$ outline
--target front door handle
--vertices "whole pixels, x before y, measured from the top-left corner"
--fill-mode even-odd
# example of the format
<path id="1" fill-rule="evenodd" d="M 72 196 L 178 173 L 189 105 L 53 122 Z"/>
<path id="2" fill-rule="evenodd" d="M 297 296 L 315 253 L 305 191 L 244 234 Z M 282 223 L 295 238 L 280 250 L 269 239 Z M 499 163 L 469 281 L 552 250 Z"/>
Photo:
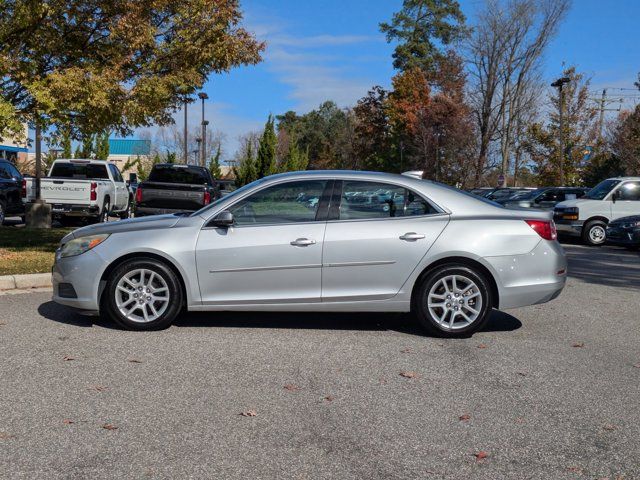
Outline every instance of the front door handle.
<path id="1" fill-rule="evenodd" d="M 416 241 L 420 239 L 424 239 L 425 235 L 424 234 L 420 234 L 413 232 L 408 232 L 398 238 L 405 241 Z"/>
<path id="2" fill-rule="evenodd" d="M 316 243 L 316 241 L 312 239 L 303 238 L 299 238 L 289 243 L 293 246 L 307 246 L 312 245 Z"/>

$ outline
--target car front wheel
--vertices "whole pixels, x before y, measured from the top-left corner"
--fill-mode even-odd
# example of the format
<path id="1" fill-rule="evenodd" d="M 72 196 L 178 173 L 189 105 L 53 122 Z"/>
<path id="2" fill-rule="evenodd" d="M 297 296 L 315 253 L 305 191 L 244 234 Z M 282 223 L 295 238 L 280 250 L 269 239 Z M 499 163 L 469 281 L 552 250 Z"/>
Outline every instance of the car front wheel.
<path id="1" fill-rule="evenodd" d="M 489 283 L 483 274 L 475 269 L 462 265 L 445 265 L 427 274 L 419 284 L 414 300 L 414 310 L 422 326 L 431 334 L 442 337 L 452 337 L 467 336 L 479 330 L 487 321 L 492 305 Z"/>
<path id="2" fill-rule="evenodd" d="M 108 316 L 115 322 L 126 329 L 135 330 L 157 330 L 169 327 L 181 310 L 183 302 L 182 288 L 174 271 L 162 262 L 150 258 L 126 261 L 112 272 L 108 279 L 107 284 L 103 297 L 103 308 Z"/>
<path id="3" fill-rule="evenodd" d="M 597 219 L 586 224 L 583 230 L 582 237 L 584 242 L 589 245 L 594 246 L 599 246 L 605 243 L 606 239 L 606 223 Z"/>

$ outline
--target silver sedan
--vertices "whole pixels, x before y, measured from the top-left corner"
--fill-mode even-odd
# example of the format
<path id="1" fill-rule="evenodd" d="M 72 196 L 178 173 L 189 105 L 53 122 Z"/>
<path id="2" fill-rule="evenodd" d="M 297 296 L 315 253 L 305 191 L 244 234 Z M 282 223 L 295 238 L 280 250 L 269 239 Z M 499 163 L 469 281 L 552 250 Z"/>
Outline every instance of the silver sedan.
<path id="1" fill-rule="evenodd" d="M 494 203 L 443 185 L 406 176 L 368 172 L 315 171 L 274 175 L 249 184 L 194 213 L 156 216 L 83 227 L 69 234 L 61 242 L 53 266 L 54 301 L 86 311 L 99 312 L 127 329 L 148 330 L 168 327 L 182 311 L 234 311 L 412 312 L 430 333 L 443 336 L 468 335 L 484 326 L 493 308 L 507 309 L 546 302 L 557 297 L 565 286 L 567 265 L 550 212 L 509 210 Z"/>

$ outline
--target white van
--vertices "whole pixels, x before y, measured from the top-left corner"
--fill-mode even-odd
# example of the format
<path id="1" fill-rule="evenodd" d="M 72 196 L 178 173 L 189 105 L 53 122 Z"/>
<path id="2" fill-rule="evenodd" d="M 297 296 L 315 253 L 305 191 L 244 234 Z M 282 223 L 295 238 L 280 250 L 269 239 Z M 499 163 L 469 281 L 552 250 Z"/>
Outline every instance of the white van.
<path id="1" fill-rule="evenodd" d="M 554 210 L 554 219 L 559 233 L 581 237 L 584 243 L 592 246 L 601 245 L 606 241 L 606 226 L 611 221 L 623 217 L 640 214 L 640 177 L 619 177 L 605 180 L 601 182 L 580 199 L 568 200 L 557 204 Z"/>

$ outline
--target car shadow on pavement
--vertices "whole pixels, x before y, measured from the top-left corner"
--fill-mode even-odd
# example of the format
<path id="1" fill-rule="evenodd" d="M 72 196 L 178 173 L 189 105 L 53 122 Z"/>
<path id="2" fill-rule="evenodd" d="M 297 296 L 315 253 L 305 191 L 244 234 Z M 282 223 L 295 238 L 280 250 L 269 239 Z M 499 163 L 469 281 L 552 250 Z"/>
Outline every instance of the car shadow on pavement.
<path id="1" fill-rule="evenodd" d="M 364 313 L 270 312 L 187 312 L 178 317 L 174 323 L 175 327 L 241 328 L 295 329 L 389 331 L 421 336 L 426 335 L 411 314 L 399 313 Z M 83 315 L 72 309 L 49 301 L 40 305 L 38 311 L 41 316 L 50 320 L 77 327 L 90 327 L 97 326 L 112 329 L 119 328 L 109 321 L 97 316 L 89 316 Z M 505 312 L 494 310 L 482 332 L 505 332 L 519 329 L 523 325 L 518 319 Z"/>

